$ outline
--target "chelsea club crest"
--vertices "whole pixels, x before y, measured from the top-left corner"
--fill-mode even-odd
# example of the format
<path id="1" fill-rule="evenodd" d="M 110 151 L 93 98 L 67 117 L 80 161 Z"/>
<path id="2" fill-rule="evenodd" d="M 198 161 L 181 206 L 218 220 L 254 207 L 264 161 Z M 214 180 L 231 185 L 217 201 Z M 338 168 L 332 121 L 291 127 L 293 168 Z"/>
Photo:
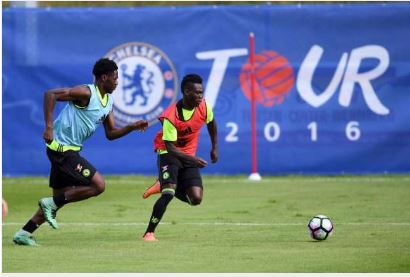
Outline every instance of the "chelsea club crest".
<path id="1" fill-rule="evenodd" d="M 169 58 L 158 48 L 146 43 L 138 42 L 130 42 L 118 46 L 108 52 L 105 56 L 115 61 L 118 66 L 118 85 L 113 94 L 113 114 L 118 125 L 123 126 L 144 119 L 148 121 L 150 125 L 158 122 L 157 118 L 169 105 L 175 102 L 178 90 L 178 83 L 175 69 Z"/>

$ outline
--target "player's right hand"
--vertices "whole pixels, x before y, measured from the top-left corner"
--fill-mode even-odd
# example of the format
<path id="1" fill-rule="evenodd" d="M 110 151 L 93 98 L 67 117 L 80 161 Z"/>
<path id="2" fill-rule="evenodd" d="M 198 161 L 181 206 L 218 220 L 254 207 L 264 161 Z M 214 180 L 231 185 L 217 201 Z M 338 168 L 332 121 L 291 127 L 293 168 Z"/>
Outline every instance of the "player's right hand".
<path id="1" fill-rule="evenodd" d="M 148 121 L 146 120 L 139 120 L 141 121 L 136 121 L 134 124 L 134 128 L 137 130 L 141 131 L 145 131 L 148 127 Z"/>
<path id="2" fill-rule="evenodd" d="M 203 159 L 199 157 L 196 157 L 197 165 L 199 168 L 203 168 L 207 166 L 208 162 Z"/>
<path id="3" fill-rule="evenodd" d="M 43 134 L 43 138 L 46 143 L 49 144 L 52 142 L 53 138 L 53 132 L 52 128 L 46 128 Z"/>

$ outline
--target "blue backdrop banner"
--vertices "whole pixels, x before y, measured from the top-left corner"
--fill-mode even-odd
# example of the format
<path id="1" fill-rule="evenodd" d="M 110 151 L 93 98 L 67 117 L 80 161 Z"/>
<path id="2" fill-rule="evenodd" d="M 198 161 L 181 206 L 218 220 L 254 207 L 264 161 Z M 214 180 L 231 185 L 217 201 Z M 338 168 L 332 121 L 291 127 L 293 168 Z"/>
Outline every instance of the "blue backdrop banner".
<path id="1" fill-rule="evenodd" d="M 145 133 L 135 132 L 115 141 L 106 140 L 102 126 L 85 144 L 82 154 L 104 174 L 156 174 L 156 156 L 153 150 L 153 139 L 160 126 L 156 118 L 169 105 L 181 97 L 179 84 L 185 74 L 198 73 L 204 78 L 205 98 L 213 107 L 218 126 L 219 162 L 204 169 L 204 173 L 247 174 L 251 172 L 251 96 L 249 52 L 249 34 L 253 31 L 255 38 L 255 87 L 258 171 L 262 174 L 279 174 L 402 173 L 410 171 L 410 34 L 410 5 L 406 3 L 376 4 L 208 6 L 122 8 L 3 8 L 3 78 L 2 111 L 3 175 L 48 175 L 50 165 L 45 153 L 43 108 L 43 95 L 48 89 L 93 83 L 92 68 L 96 60 L 104 56 L 114 59 L 119 67 L 119 85 L 114 94 L 114 116 L 119 126 L 141 119 L 148 119 L 152 125 Z M 201 134 L 198 155 L 209 161 L 210 141 L 205 127 Z M 55 116 L 65 104 L 57 103 Z"/>

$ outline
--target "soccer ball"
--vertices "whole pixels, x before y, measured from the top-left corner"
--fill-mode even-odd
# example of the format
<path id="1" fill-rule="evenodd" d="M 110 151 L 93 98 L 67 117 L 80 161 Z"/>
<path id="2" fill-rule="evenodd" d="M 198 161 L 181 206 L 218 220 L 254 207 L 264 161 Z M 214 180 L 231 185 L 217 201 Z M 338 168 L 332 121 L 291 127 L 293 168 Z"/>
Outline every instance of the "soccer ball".
<path id="1" fill-rule="evenodd" d="M 327 239 L 330 235 L 332 235 L 334 229 L 331 220 L 327 216 L 323 215 L 317 215 L 310 219 L 310 220 L 307 226 L 308 227 L 308 231 L 311 237 L 316 240 L 323 240 Z"/>

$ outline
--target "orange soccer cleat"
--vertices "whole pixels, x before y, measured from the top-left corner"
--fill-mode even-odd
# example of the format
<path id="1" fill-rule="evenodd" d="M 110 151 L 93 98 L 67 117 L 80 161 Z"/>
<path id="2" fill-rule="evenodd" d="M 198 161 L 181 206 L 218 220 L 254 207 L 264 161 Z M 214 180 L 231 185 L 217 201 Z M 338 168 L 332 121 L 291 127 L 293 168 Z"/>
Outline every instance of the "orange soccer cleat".
<path id="1" fill-rule="evenodd" d="M 160 193 L 160 183 L 158 179 L 157 179 L 154 184 L 145 190 L 143 194 L 143 199 L 145 199 L 154 194 Z"/>
<path id="2" fill-rule="evenodd" d="M 146 241 L 158 241 L 158 239 L 156 239 L 153 232 L 149 232 L 147 233 L 143 236 L 143 240 Z"/>

